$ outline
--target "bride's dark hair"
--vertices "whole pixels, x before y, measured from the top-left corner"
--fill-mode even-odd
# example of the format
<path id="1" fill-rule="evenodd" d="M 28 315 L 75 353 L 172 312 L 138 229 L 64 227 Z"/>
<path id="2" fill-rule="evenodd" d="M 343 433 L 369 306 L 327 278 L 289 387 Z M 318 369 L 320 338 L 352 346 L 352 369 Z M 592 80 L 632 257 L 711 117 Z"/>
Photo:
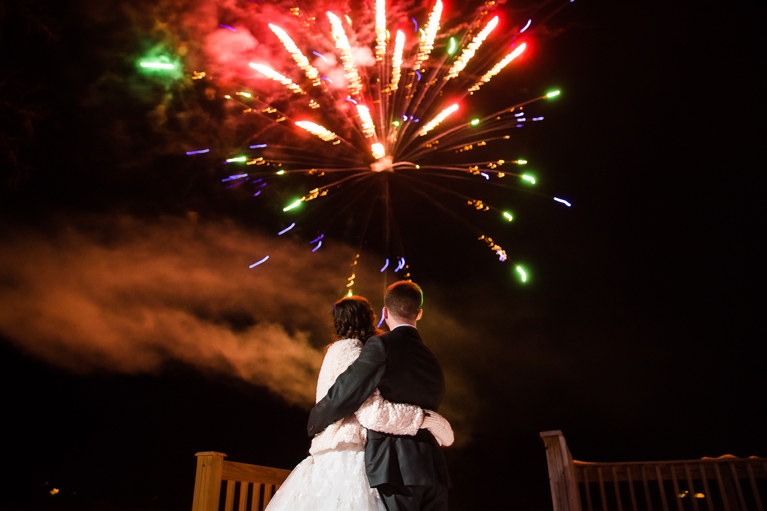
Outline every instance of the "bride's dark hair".
<path id="1" fill-rule="evenodd" d="M 332 311 L 337 340 L 351 338 L 358 339 L 363 342 L 378 332 L 375 326 L 375 314 L 368 300 L 360 296 L 353 296 L 343 298 L 334 303 Z"/>

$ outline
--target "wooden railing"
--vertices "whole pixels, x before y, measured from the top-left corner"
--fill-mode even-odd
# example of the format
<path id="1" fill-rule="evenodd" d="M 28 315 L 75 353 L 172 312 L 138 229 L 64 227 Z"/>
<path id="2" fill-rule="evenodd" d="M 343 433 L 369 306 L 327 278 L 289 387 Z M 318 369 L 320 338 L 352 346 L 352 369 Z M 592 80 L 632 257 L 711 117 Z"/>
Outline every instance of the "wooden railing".
<path id="1" fill-rule="evenodd" d="M 557 430 L 539 433 L 545 445 L 554 511 L 723 511 L 764 511 L 764 504 L 767 500 L 767 458 L 739 458 L 732 456 L 691 460 L 596 463 L 573 460 L 562 432 Z"/>
<path id="2" fill-rule="evenodd" d="M 196 452 L 197 464 L 192 511 L 234 511 L 237 503 L 236 511 L 263 511 L 273 495 L 289 474 L 290 470 L 241 463 L 225 460 L 226 455 L 217 451 Z"/>

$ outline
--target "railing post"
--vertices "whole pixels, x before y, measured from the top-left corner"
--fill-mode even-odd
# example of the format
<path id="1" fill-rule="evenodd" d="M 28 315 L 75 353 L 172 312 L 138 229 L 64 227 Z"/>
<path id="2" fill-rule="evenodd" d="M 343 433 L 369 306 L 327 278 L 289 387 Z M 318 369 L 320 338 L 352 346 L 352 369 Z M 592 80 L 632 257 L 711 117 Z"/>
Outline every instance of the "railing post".
<path id="1" fill-rule="evenodd" d="M 197 462 L 192 511 L 218 511 L 220 499 L 221 485 L 224 459 L 226 454 L 212 451 L 196 452 Z"/>
<path id="2" fill-rule="evenodd" d="M 540 432 L 540 436 L 545 444 L 552 499 L 553 511 L 581 511 L 580 502 L 572 457 L 561 430 Z"/>

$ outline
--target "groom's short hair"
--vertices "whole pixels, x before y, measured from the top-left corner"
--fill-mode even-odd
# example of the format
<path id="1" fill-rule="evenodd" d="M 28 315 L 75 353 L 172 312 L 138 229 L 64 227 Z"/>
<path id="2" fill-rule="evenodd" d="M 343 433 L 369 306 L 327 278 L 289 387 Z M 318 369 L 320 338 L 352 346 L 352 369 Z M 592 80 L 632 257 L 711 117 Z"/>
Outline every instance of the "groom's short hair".
<path id="1" fill-rule="evenodd" d="M 391 314 L 399 318 L 411 321 L 417 320 L 423 304 L 423 294 L 421 289 L 418 285 L 411 281 L 399 281 L 390 285 L 387 289 L 384 298 L 384 304 Z"/>

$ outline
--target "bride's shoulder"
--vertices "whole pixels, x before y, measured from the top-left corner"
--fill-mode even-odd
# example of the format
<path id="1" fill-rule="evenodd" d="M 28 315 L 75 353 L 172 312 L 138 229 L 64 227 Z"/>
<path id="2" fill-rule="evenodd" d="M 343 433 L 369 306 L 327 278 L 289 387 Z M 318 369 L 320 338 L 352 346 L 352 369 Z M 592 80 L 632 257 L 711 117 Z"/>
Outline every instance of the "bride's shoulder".
<path id="1" fill-rule="evenodd" d="M 342 349 L 350 347 L 361 347 L 362 343 L 359 339 L 353 338 L 348 338 L 346 339 L 341 339 L 334 342 L 330 344 L 328 349 Z"/>
<path id="2" fill-rule="evenodd" d="M 327 347 L 326 354 L 338 354 L 353 351 L 360 351 L 362 347 L 362 343 L 359 339 L 349 338 L 345 339 L 338 340 L 332 343 Z"/>

